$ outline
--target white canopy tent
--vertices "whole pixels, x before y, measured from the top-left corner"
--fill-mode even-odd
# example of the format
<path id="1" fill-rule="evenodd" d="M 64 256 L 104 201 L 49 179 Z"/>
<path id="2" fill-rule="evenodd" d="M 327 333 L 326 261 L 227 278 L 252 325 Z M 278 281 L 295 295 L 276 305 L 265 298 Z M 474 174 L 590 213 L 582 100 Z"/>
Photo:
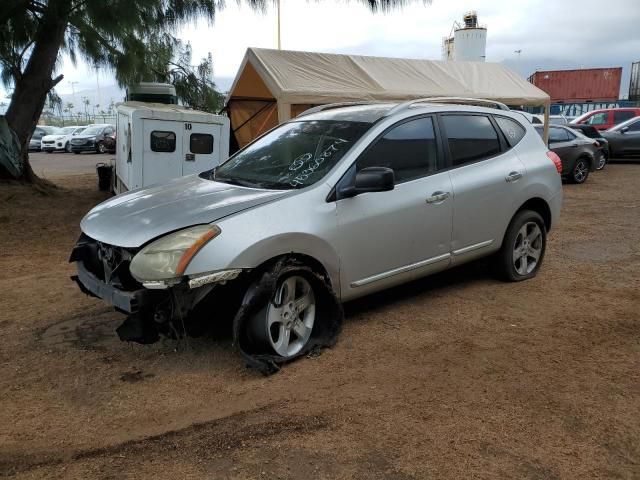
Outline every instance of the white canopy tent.
<path id="1" fill-rule="evenodd" d="M 547 132 L 550 96 L 501 64 L 484 62 L 450 62 L 334 54 L 249 48 L 226 100 L 232 128 L 239 146 L 243 146 L 265 131 L 296 116 L 303 111 L 314 106 L 335 102 L 358 101 L 398 101 L 430 97 L 469 97 L 493 100 L 514 106 L 545 106 L 545 137 Z"/>

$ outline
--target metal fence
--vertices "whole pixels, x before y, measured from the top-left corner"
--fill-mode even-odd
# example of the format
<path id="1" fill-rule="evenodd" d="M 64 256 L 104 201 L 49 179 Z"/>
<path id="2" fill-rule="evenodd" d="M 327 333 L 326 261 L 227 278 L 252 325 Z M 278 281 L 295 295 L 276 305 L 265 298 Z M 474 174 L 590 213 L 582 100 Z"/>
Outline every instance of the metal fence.
<path id="1" fill-rule="evenodd" d="M 75 125 L 104 124 L 111 124 L 115 125 L 116 121 L 116 114 L 88 114 L 90 115 L 84 114 L 56 116 L 45 115 L 41 116 L 39 124 L 61 127 Z"/>

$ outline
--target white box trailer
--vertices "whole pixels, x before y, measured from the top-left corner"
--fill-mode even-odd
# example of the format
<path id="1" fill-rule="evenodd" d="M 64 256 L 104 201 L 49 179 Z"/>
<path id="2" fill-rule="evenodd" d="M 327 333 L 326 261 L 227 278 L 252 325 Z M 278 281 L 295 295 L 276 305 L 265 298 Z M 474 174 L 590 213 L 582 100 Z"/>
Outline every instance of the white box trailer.
<path id="1" fill-rule="evenodd" d="M 113 177 L 114 192 L 119 193 L 210 169 L 223 162 L 229 157 L 229 121 L 227 117 L 194 110 L 178 105 L 137 102 L 124 102 L 117 105 L 117 137 L 115 171 Z"/>

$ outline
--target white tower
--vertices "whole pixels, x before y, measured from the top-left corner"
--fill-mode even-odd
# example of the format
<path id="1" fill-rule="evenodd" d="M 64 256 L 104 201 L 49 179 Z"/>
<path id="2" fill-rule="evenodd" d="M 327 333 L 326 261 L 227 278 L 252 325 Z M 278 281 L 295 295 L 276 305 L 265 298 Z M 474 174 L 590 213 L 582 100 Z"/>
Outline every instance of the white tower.
<path id="1" fill-rule="evenodd" d="M 485 61 L 486 57 L 486 46 L 487 28 L 478 24 L 477 12 L 473 11 L 469 11 L 463 17 L 463 24 L 454 21 L 451 34 L 443 39 L 443 45 L 442 56 L 443 60 L 472 61 Z"/>

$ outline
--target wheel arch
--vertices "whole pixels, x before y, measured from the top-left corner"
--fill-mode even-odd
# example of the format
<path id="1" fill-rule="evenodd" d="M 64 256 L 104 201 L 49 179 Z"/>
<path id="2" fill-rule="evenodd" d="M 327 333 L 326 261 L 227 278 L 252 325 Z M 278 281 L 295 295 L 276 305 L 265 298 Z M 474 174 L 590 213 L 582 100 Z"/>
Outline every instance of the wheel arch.
<path id="1" fill-rule="evenodd" d="M 255 271 L 260 271 L 271 266 L 283 257 L 288 256 L 298 259 L 327 278 L 331 287 L 338 296 L 340 291 L 340 264 L 338 254 L 334 247 L 325 240 L 317 236 L 303 233 L 293 234 L 289 233 L 285 235 L 276 235 L 259 241 L 238 253 L 236 257 L 229 263 L 227 268 L 249 268 Z"/>
<path id="2" fill-rule="evenodd" d="M 521 205 L 515 212 L 512 217 L 512 219 L 520 212 L 524 210 L 530 210 L 534 211 L 540 215 L 544 219 L 545 227 L 547 232 L 551 229 L 552 225 L 552 214 L 551 209 L 548 203 L 543 199 L 539 197 L 533 197 L 528 200 Z"/>

